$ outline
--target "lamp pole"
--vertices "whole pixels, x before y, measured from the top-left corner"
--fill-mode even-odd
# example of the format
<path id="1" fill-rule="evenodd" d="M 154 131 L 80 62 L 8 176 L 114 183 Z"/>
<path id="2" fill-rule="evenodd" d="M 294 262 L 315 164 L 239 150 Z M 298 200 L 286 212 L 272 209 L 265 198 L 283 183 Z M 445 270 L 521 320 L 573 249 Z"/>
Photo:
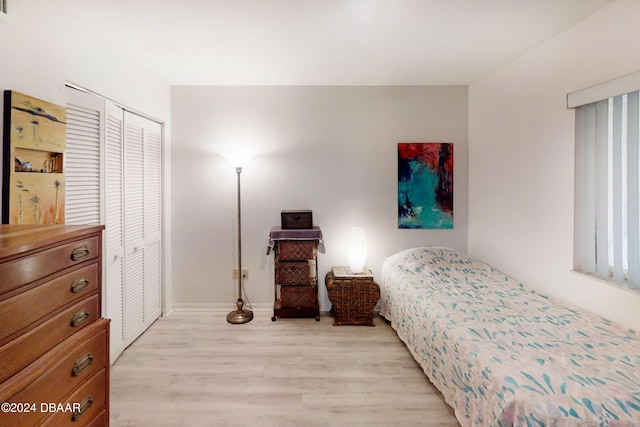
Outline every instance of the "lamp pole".
<path id="1" fill-rule="evenodd" d="M 242 167 L 236 167 L 237 179 L 237 213 L 238 255 L 238 300 L 240 301 L 242 298 L 242 286 L 243 282 L 242 265 L 242 256 L 241 219 L 241 177 Z M 238 310 L 242 309 L 239 305 Z"/>
<path id="2" fill-rule="evenodd" d="M 250 309 L 243 309 L 244 303 L 242 296 L 243 274 L 242 269 L 241 228 L 241 181 L 240 176 L 242 171 L 242 167 L 236 167 L 237 179 L 237 212 L 238 234 L 238 298 L 236 302 L 237 309 L 229 313 L 227 317 L 227 321 L 232 324 L 241 324 L 249 322 L 253 319 L 253 313 Z"/>

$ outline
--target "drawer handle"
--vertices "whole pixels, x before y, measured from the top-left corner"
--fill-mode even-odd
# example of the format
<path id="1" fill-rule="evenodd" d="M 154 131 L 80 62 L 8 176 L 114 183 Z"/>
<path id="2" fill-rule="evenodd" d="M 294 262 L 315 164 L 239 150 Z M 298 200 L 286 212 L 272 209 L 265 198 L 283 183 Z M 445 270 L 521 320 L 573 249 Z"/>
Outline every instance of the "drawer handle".
<path id="1" fill-rule="evenodd" d="M 81 291 L 88 286 L 90 282 L 88 278 L 85 276 L 83 276 L 79 278 L 75 280 L 74 280 L 71 286 L 71 292 L 73 293 L 77 293 Z"/>
<path id="2" fill-rule="evenodd" d="M 77 411 L 73 411 L 72 422 L 74 422 L 78 421 L 85 412 L 91 407 L 93 402 L 93 398 L 90 396 L 88 396 L 80 402 L 80 407 Z"/>
<path id="3" fill-rule="evenodd" d="M 90 315 L 89 311 L 85 310 L 80 310 L 82 311 L 78 312 L 72 316 L 71 322 L 71 326 L 73 327 L 77 327 L 78 326 L 87 320 L 90 316 Z"/>
<path id="4" fill-rule="evenodd" d="M 72 250 L 71 259 L 74 261 L 78 261 L 83 259 L 89 256 L 90 252 L 89 248 L 86 246 L 80 246 L 82 247 L 75 248 Z"/>
<path id="5" fill-rule="evenodd" d="M 90 366 L 94 358 L 94 356 L 89 352 L 83 356 L 75 362 L 73 367 L 72 376 L 77 376 L 87 368 Z"/>

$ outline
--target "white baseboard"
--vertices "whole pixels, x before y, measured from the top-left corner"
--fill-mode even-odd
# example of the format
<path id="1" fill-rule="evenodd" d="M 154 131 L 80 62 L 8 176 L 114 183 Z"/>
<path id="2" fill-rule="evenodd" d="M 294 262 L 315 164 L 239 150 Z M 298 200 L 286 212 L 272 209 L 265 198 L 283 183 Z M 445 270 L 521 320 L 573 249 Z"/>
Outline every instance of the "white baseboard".
<path id="1" fill-rule="evenodd" d="M 217 303 L 174 303 L 167 311 L 166 315 L 170 315 L 174 311 L 219 311 L 230 312 L 236 308 L 234 304 L 224 303 L 225 304 Z M 262 311 L 266 310 L 273 311 L 273 304 L 253 304 L 251 308 L 254 311 Z"/>

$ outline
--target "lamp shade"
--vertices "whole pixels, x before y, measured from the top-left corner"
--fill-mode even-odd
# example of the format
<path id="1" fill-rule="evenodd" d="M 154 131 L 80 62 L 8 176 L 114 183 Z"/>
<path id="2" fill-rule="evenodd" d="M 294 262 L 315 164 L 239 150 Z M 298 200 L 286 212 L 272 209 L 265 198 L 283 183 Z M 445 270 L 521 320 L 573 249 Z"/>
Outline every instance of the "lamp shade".
<path id="1" fill-rule="evenodd" d="M 362 272 L 366 261 L 367 251 L 366 236 L 363 228 L 359 227 L 353 227 L 351 230 L 348 253 L 349 267 L 352 272 Z"/>
<path id="2" fill-rule="evenodd" d="M 246 152 L 241 151 L 233 151 L 223 154 L 223 157 L 228 161 L 230 165 L 236 168 L 241 168 L 245 166 L 250 160 L 252 156 Z"/>

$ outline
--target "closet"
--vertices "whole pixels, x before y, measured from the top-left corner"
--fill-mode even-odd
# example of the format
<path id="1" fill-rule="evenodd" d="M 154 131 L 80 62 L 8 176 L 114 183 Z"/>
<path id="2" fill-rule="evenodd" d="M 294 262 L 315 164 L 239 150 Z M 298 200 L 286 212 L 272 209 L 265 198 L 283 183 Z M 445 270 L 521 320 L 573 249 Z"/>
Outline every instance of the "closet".
<path id="1" fill-rule="evenodd" d="M 67 178 L 66 224 L 105 224 L 103 283 L 104 290 L 103 307 L 104 316 L 111 319 L 110 353 L 112 364 L 123 351 L 161 315 L 162 272 L 161 229 L 162 124 L 94 95 L 67 87 L 67 149 L 65 157 L 65 170 Z"/>

